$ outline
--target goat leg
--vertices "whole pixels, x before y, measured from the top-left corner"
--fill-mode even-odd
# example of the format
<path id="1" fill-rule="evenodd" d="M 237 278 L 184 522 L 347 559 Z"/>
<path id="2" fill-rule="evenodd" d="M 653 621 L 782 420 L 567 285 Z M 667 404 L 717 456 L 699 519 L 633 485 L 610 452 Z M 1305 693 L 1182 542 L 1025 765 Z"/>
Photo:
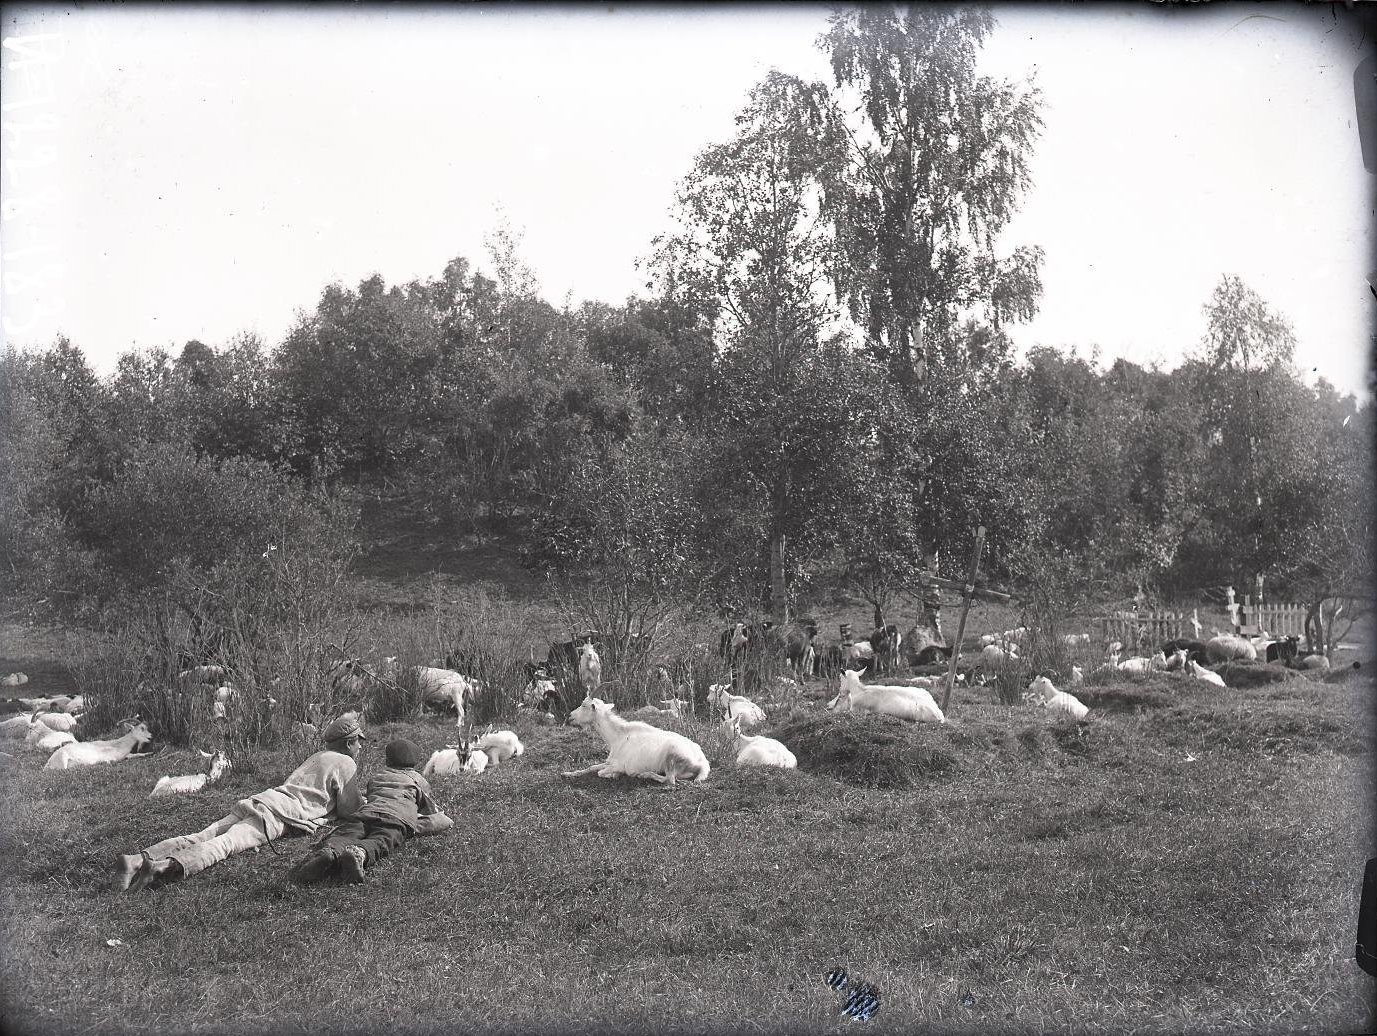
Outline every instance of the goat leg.
<path id="1" fill-rule="evenodd" d="M 605 764 L 600 763 L 580 770 L 563 772 L 562 776 L 568 778 L 572 778 L 581 776 L 596 772 L 600 772 L 603 768 Z"/>

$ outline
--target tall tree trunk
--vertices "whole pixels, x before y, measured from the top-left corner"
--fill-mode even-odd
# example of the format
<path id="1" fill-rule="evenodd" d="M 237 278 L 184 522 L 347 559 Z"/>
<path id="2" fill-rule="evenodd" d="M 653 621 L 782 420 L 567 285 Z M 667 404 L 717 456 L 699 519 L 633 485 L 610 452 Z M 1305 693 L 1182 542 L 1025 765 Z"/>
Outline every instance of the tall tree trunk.
<path id="1" fill-rule="evenodd" d="M 787 591 L 785 577 L 785 536 L 781 533 L 775 533 L 772 537 L 770 544 L 769 575 L 770 605 L 770 613 L 776 622 L 781 623 L 788 622 L 790 618 L 788 608 Z"/>

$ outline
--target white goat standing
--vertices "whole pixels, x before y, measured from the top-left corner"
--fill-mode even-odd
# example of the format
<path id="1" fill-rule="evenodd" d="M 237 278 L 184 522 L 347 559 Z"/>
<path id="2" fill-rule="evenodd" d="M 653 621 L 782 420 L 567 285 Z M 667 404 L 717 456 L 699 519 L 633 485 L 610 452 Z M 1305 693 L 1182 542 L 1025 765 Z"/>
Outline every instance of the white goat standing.
<path id="1" fill-rule="evenodd" d="M 609 747 L 607 761 L 580 770 L 564 772 L 563 776 L 571 778 L 593 773 L 606 779 L 626 775 L 652 780 L 673 787 L 679 777 L 691 777 L 695 783 L 701 783 L 709 777 L 710 765 L 700 746 L 685 736 L 643 722 L 628 720 L 616 715 L 612 704 L 588 695 L 583 702 L 568 718 L 576 726 L 592 726 Z"/>
<path id="2" fill-rule="evenodd" d="M 1220 688 L 1226 688 L 1226 683 L 1220 675 L 1200 665 L 1193 660 L 1187 660 L 1186 665 L 1186 670 L 1192 678 L 1211 684 Z"/>
<path id="3" fill-rule="evenodd" d="M 1057 689 L 1050 679 L 1044 676 L 1038 676 L 1028 687 L 1028 693 L 1042 705 L 1052 711 L 1066 714 L 1077 720 L 1084 720 L 1090 710 L 1073 695 Z"/>
<path id="4" fill-rule="evenodd" d="M 731 693 L 729 684 L 714 684 L 709 687 L 707 696 L 709 703 L 723 712 L 725 720 L 740 719 L 743 726 L 755 726 L 766 722 L 766 714 L 760 706 L 746 697 Z"/>
<path id="5" fill-rule="evenodd" d="M 139 721 L 133 721 L 125 734 L 118 738 L 110 740 L 71 743 L 60 746 L 49 758 L 43 769 L 66 769 L 74 767 L 118 762 L 128 757 L 135 749 L 151 740 L 152 736 L 146 724 Z"/>
<path id="6" fill-rule="evenodd" d="M 923 688 L 892 685 L 862 685 L 860 671 L 843 670 L 839 682 L 839 693 L 830 706 L 841 712 L 874 713 L 894 716 L 901 719 L 918 722 L 946 723 L 945 717 L 931 694 Z"/>
<path id="7" fill-rule="evenodd" d="M 769 766 L 790 769 L 797 769 L 797 760 L 793 753 L 780 741 L 761 735 L 752 736 L 741 733 L 739 717 L 727 721 L 730 725 L 729 734 L 733 739 L 734 747 L 739 749 L 736 759 L 736 766 Z"/>
<path id="8" fill-rule="evenodd" d="M 579 681 L 584 690 L 586 695 L 591 695 L 599 689 L 602 673 L 600 657 L 591 643 L 585 643 L 578 648 L 579 653 L 578 662 Z"/>
<path id="9" fill-rule="evenodd" d="M 171 776 L 166 774 L 158 779 L 149 797 L 161 797 L 182 794 L 195 794 L 210 784 L 216 783 L 232 766 L 228 757 L 222 750 L 211 753 L 202 750 L 198 753 L 209 762 L 208 771 L 192 775 Z"/>

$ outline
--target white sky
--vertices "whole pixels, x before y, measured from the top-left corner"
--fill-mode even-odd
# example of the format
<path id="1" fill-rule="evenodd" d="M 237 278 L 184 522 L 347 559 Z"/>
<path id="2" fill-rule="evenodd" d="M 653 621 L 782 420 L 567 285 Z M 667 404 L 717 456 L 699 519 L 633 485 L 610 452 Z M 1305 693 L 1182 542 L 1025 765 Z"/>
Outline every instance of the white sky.
<path id="1" fill-rule="evenodd" d="M 277 345 L 299 308 L 312 309 L 324 285 L 380 273 L 389 284 L 438 274 L 455 255 L 487 269 L 483 240 L 506 212 L 549 301 L 621 301 L 644 286 L 635 264 L 667 221 L 675 187 L 703 146 L 726 139 L 749 89 L 771 68 L 831 82 L 825 57 L 813 44 L 826 23 L 826 7 L 671 8 L 640 8 L 216 8 L 6 8 L 4 20 L 1 258 L 5 341 L 41 347 L 63 331 L 105 372 L 132 345 L 177 348 L 192 337 L 217 346 L 246 329 Z M 981 59 L 986 72 L 1021 79 L 1036 69 L 1046 125 L 1032 165 L 1035 185 L 1003 246 L 1036 242 L 1045 249 L 1043 309 L 1035 322 L 1013 332 L 1023 346 L 1041 342 L 1174 365 L 1204 334 L 1203 306 L 1222 273 L 1236 273 L 1295 325 L 1301 361 L 1346 391 L 1362 392 L 1368 339 L 1377 317 L 1367 283 L 1374 178 L 1363 170 L 1354 109 L 1353 68 L 1373 48 L 1347 16 L 1328 7 L 1225 5 L 1166 11 L 1154 6 L 1030 6 L 996 7 L 998 26 Z M 16 51 L 15 36 L 51 34 Z M 51 62 L 23 64 L 37 46 Z"/>

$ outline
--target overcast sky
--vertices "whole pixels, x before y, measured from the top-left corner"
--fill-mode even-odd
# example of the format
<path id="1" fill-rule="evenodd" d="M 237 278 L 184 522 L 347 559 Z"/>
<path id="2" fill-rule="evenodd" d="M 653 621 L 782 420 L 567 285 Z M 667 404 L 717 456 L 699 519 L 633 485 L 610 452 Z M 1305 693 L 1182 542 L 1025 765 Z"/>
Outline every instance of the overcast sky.
<path id="1" fill-rule="evenodd" d="M 131 346 L 179 347 L 193 337 L 216 346 L 249 329 L 273 346 L 330 281 L 352 285 L 376 271 L 389 283 L 437 275 L 455 255 L 488 268 L 483 242 L 502 216 L 524 234 L 523 252 L 550 302 L 621 301 L 645 285 L 636 265 L 666 221 L 675 187 L 703 146 L 726 139 L 748 91 L 770 68 L 826 80 L 829 68 L 814 42 L 827 23 L 825 7 L 455 8 L 54 7 L 5 9 L 0 245 L 6 342 L 43 346 L 65 332 L 103 372 Z M 1343 12 L 1327 6 L 1029 6 L 995 7 L 998 25 L 981 58 L 986 73 L 1034 80 L 1043 92 L 1045 128 L 1032 165 L 1035 185 L 1002 245 L 1045 248 L 1044 293 L 1039 318 L 1013 332 L 1021 346 L 1044 343 L 1174 366 L 1204 333 L 1202 308 L 1222 273 L 1237 274 L 1294 324 L 1301 362 L 1346 391 L 1361 391 L 1375 307 L 1367 283 L 1374 178 L 1363 170 L 1354 107 L 1353 68 L 1373 47 Z"/>

